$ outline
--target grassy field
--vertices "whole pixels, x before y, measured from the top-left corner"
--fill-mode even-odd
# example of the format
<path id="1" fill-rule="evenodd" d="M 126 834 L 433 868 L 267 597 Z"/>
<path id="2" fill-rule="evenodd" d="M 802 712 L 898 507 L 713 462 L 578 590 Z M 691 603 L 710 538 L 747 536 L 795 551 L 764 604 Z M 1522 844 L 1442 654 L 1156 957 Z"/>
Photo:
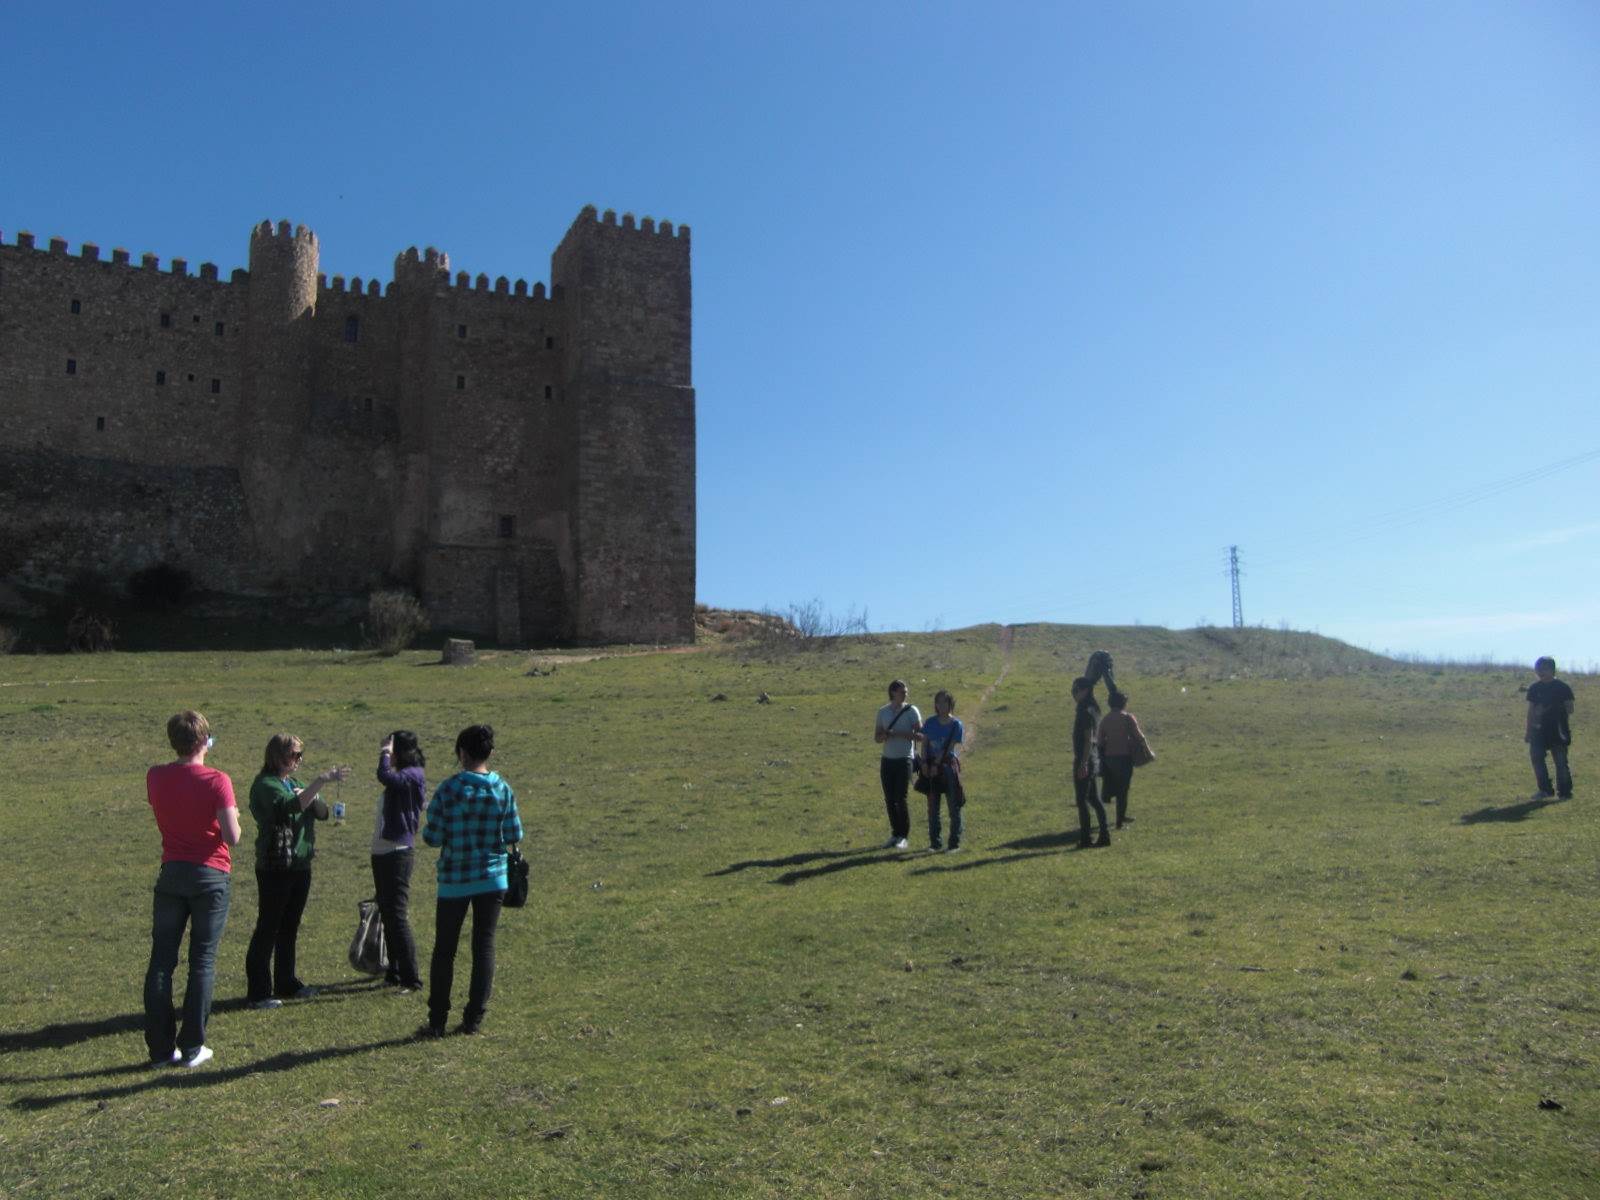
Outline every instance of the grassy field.
<path id="1" fill-rule="evenodd" d="M 1305 634 L 987 626 L 858 641 L 763 662 L 733 650 L 554 660 L 505 651 L 465 669 L 330 651 L 0 658 L 0 1194 L 21 1197 L 755 1196 L 1600 1196 L 1600 833 L 1592 790 L 1594 678 L 1576 678 L 1577 800 L 1535 805 L 1520 730 L 1522 673 L 1401 666 Z M 244 790 L 274 729 L 306 738 L 309 770 L 347 760 L 349 825 L 324 830 L 301 947 L 301 970 L 325 995 L 266 1014 L 242 1008 L 244 949 L 256 908 L 253 873 L 238 871 L 210 1035 L 215 1063 L 191 1073 L 145 1067 L 139 1003 L 159 842 L 142 791 L 145 766 L 165 759 L 164 718 L 188 705 L 208 713 L 219 741 L 211 759 Z M 502 918 L 496 993 L 481 1037 L 414 1042 L 423 1000 L 374 989 L 343 962 L 359 899 L 366 898 L 375 747 L 390 728 L 418 729 L 439 779 L 457 727 L 479 719 L 500 730 L 499 768 L 518 790 L 535 872 L 532 902 Z M 945 685 L 973 726 L 966 850 L 932 856 L 914 795 L 913 853 L 888 852 L 870 720 L 894 674 L 922 707 Z M 1108 647 L 1160 758 L 1134 782 L 1136 825 L 1107 851 L 1073 848 L 1065 685 L 1098 646 Z M 421 854 L 414 912 L 422 952 L 432 947 L 431 852 Z"/>

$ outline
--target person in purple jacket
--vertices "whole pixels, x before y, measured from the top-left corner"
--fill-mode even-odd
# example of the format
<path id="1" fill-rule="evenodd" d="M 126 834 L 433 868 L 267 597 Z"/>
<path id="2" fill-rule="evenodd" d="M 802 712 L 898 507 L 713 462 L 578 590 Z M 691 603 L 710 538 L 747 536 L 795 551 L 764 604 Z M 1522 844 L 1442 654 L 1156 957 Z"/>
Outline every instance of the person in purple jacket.
<path id="1" fill-rule="evenodd" d="M 425 758 L 414 732 L 397 729 L 381 746 L 376 778 L 385 786 L 372 843 L 372 869 L 390 962 L 385 981 L 407 992 L 422 989 L 413 934 L 408 919 L 409 886 L 413 865 L 413 846 L 426 803 Z"/>

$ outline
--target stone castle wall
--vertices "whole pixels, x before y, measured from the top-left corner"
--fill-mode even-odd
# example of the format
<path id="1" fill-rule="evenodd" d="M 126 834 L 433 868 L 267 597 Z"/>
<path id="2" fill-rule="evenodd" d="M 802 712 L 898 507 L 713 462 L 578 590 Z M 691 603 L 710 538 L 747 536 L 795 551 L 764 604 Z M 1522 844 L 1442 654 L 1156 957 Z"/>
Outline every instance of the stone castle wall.
<path id="1" fill-rule="evenodd" d="M 582 212 L 553 256 L 552 287 L 450 273 L 447 255 L 413 249 L 399 255 L 389 284 L 320 275 L 320 248 L 310 231 L 264 223 L 251 232 L 250 267 L 222 279 L 210 263 L 199 269 L 85 247 L 74 256 L 59 239 L 39 248 L 27 234 L 0 248 L 0 468 L 0 580 L 27 591 L 59 592 L 85 572 L 116 581 L 160 561 L 186 569 L 211 593 L 272 598 L 305 592 L 361 599 L 374 587 L 400 584 L 417 590 L 439 627 L 515 643 L 541 639 L 682 641 L 694 635 L 694 400 L 690 375 L 689 231 Z"/>

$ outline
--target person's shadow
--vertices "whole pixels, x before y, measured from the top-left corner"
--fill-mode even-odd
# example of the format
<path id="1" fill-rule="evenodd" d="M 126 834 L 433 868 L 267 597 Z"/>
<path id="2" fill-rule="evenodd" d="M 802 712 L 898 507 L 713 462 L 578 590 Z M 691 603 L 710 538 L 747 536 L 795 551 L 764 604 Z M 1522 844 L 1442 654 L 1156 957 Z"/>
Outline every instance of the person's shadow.
<path id="1" fill-rule="evenodd" d="M 45 1110 L 67 1103 L 89 1101 L 107 1102 L 159 1088 L 180 1089 L 215 1086 L 251 1075 L 287 1071 L 310 1063 L 348 1057 L 373 1051 L 412 1044 L 415 1039 L 408 1036 L 351 1046 L 330 1047 L 319 1050 L 280 1053 L 264 1059 L 229 1067 L 189 1070 L 175 1066 L 138 1064 L 120 1066 L 101 1072 L 82 1072 L 53 1077 L 27 1077 L 12 1082 L 44 1082 L 51 1079 L 72 1080 L 96 1074 L 117 1075 L 139 1071 L 149 1077 L 133 1084 L 111 1086 L 58 1095 L 19 1097 L 11 1102 L 11 1108 L 27 1111 Z"/>
<path id="2" fill-rule="evenodd" d="M 0 1055 L 36 1050 L 64 1048 L 97 1038 L 144 1031 L 144 1017 L 141 1011 L 85 1021 L 54 1023 L 34 1030 L 0 1033 Z M 384 985 L 379 980 L 363 977 L 319 986 L 319 995 L 313 1003 L 335 1003 L 381 989 Z M 212 1015 L 241 1011 L 249 1007 L 243 996 L 213 1002 Z"/>
<path id="3" fill-rule="evenodd" d="M 1526 801 L 1512 805 L 1502 806 L 1491 805 L 1462 815 L 1458 820 L 1458 824 L 1469 825 L 1487 822 L 1504 822 L 1524 820 L 1533 813 L 1545 807 L 1564 802 L 1553 797 Z"/>
<path id="4" fill-rule="evenodd" d="M 1014 853 L 969 858 L 962 860 L 937 862 L 912 870 L 911 875 L 959 872 L 995 865 L 999 865 L 1052 855 L 1063 849 L 1077 849 L 1078 835 L 1067 832 L 1053 832 L 1020 838 L 997 846 L 996 850 L 1010 850 Z"/>
<path id="5" fill-rule="evenodd" d="M 797 867 L 820 861 L 854 858 L 870 853 L 873 847 L 862 847 L 853 849 L 803 852 L 779 858 L 741 861 L 706 874 L 708 878 L 730 875 L 750 869 L 765 868 Z"/>

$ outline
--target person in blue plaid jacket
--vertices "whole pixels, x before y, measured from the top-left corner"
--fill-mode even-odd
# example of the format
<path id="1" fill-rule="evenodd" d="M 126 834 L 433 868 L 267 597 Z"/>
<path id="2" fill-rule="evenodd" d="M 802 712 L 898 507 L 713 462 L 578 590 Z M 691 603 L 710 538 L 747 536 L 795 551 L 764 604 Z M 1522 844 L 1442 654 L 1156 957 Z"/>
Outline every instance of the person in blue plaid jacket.
<path id="1" fill-rule="evenodd" d="M 507 846 L 521 841 L 523 832 L 513 789 L 487 766 L 494 749 L 494 730 L 486 723 L 463 728 L 454 747 L 461 770 L 441 782 L 428 806 L 421 836 L 427 845 L 441 849 L 437 867 L 436 935 L 430 970 L 429 1019 L 421 1034 L 443 1037 L 450 1008 L 455 959 L 460 933 L 469 907 L 473 918 L 469 996 L 462 1015 L 461 1033 L 478 1033 L 491 995 L 495 964 L 495 932 L 507 884 Z"/>

